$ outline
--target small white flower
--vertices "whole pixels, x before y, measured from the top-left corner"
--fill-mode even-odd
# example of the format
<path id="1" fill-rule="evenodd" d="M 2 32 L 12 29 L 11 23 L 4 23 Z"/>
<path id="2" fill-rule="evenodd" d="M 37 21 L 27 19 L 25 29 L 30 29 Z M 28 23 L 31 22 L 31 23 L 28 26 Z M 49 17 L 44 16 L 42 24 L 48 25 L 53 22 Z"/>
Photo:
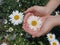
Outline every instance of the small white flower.
<path id="1" fill-rule="evenodd" d="M 59 15 L 59 11 L 54 12 L 56 13 L 56 16 Z"/>
<path id="2" fill-rule="evenodd" d="M 47 36 L 48 40 L 50 41 L 55 40 L 55 34 L 48 33 Z"/>
<path id="3" fill-rule="evenodd" d="M 51 41 L 50 44 L 51 45 L 60 45 L 58 40 L 54 39 L 56 40 Z"/>
<path id="4" fill-rule="evenodd" d="M 19 0 L 16 0 L 16 2 L 19 2 Z"/>
<path id="5" fill-rule="evenodd" d="M 15 43 L 14 45 L 16 45 Z"/>
<path id="6" fill-rule="evenodd" d="M 23 19 L 23 15 L 24 17 L 23 13 L 20 12 L 16 10 L 17 11 L 13 11 L 13 13 L 9 16 L 10 18 L 11 23 L 13 23 L 13 25 L 17 25 L 22 23 Z"/>
<path id="7" fill-rule="evenodd" d="M 41 27 L 42 22 L 40 18 L 36 16 L 33 16 L 33 15 L 29 17 L 27 21 L 28 24 L 31 29 L 36 30 Z"/>
<path id="8" fill-rule="evenodd" d="M 21 5 L 22 4 L 19 4 L 19 8 Z"/>
<path id="9" fill-rule="evenodd" d="M 7 39 L 9 35 L 8 34 L 3 37 Z"/>
<path id="10" fill-rule="evenodd" d="M 4 23 L 5 24 L 7 24 L 7 20 L 5 18 Z"/>
<path id="11" fill-rule="evenodd" d="M 23 34 L 24 33 L 19 34 L 22 36 Z"/>
<path id="12" fill-rule="evenodd" d="M 4 42 L 0 45 L 8 45 L 8 44 Z"/>
<path id="13" fill-rule="evenodd" d="M 12 32 L 13 30 L 13 28 L 11 27 L 6 31 L 8 32 Z"/>

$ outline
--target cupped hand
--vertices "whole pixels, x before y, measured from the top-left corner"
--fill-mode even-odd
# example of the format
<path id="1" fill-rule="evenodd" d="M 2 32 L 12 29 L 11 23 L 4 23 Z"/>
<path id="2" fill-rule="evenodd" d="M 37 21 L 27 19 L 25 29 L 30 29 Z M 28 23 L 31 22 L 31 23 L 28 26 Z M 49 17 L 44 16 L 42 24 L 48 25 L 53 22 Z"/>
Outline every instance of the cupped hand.
<path id="1" fill-rule="evenodd" d="M 54 16 L 48 16 L 48 17 L 44 23 L 41 28 L 42 29 L 36 32 L 38 33 L 35 33 L 31 36 L 34 37 L 39 37 L 46 34 L 46 33 L 50 32 L 53 27 L 56 26 L 56 22 L 55 24 L 57 18 Z"/>
<path id="2" fill-rule="evenodd" d="M 35 15 L 44 16 L 48 16 L 48 12 L 46 6 L 34 6 L 29 8 L 23 13 L 27 14 L 29 13 L 33 13 Z"/>
<path id="3" fill-rule="evenodd" d="M 34 14 L 30 13 L 27 13 L 29 14 L 25 15 L 23 23 L 23 29 L 31 35 L 36 34 L 37 31 L 35 31 L 29 28 L 28 24 L 27 23 L 27 19 L 32 15 Z M 47 16 L 43 17 L 40 17 L 40 18 L 42 22 L 41 28 L 42 27 L 43 24 L 47 18 Z M 38 29 L 39 31 L 40 29 L 40 28 Z"/>

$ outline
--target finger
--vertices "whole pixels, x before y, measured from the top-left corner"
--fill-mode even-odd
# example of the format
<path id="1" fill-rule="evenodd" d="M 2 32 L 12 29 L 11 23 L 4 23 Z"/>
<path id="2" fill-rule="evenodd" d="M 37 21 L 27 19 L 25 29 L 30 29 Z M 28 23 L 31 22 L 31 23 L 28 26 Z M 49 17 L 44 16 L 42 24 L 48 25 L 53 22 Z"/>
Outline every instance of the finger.
<path id="1" fill-rule="evenodd" d="M 42 36 L 43 32 L 43 30 L 41 30 L 36 37 L 38 37 Z"/>
<path id="2" fill-rule="evenodd" d="M 31 35 L 32 35 L 36 32 L 34 31 L 33 31 L 29 28 L 27 24 L 26 23 L 22 25 L 24 26 L 22 27 L 25 31 L 26 32 L 30 34 Z"/>
<path id="3" fill-rule="evenodd" d="M 30 7 L 32 8 L 29 8 L 25 11 L 24 12 L 25 14 L 29 12 L 33 12 L 34 8 L 35 7 Z"/>
<path id="4" fill-rule="evenodd" d="M 27 19 L 27 18 L 33 14 L 31 13 L 27 13 L 29 14 L 26 14 L 23 21 L 24 21 L 25 24 Z"/>
<path id="5" fill-rule="evenodd" d="M 42 34 L 44 35 L 48 33 L 52 30 L 52 28 L 48 28 L 46 32 Z"/>
<path id="6" fill-rule="evenodd" d="M 32 35 L 32 32 L 28 30 L 28 29 L 27 25 L 24 24 L 22 28 L 23 28 L 25 32 L 30 33 L 28 34 Z"/>
<path id="7" fill-rule="evenodd" d="M 42 21 L 43 21 L 40 29 L 37 34 L 38 34 L 37 37 L 43 36 L 42 35 L 45 31 L 46 26 L 45 25 L 45 21 L 46 21 L 48 16 L 44 16 L 46 17 L 41 17 L 43 18 Z"/>
<path id="8" fill-rule="evenodd" d="M 35 38 L 35 36 L 32 36 L 32 38 Z"/>

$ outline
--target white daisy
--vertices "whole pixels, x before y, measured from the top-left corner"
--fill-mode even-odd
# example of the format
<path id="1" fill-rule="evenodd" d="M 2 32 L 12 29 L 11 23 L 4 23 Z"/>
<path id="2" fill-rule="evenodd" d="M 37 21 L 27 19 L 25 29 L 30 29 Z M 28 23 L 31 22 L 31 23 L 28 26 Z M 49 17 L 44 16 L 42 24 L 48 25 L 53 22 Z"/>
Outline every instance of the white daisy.
<path id="1" fill-rule="evenodd" d="M 39 17 L 35 16 L 33 16 L 33 15 L 29 17 L 27 21 L 28 24 L 31 29 L 36 30 L 41 27 L 41 23 L 42 23 L 41 19 Z"/>
<path id="2" fill-rule="evenodd" d="M 19 2 L 19 0 L 16 0 L 16 2 Z"/>
<path id="3" fill-rule="evenodd" d="M 12 32 L 13 30 L 13 28 L 11 27 L 5 32 Z"/>
<path id="4" fill-rule="evenodd" d="M 14 45 L 16 45 L 15 43 Z"/>
<path id="5" fill-rule="evenodd" d="M 23 34 L 24 33 L 19 34 L 22 36 Z"/>
<path id="6" fill-rule="evenodd" d="M 5 18 L 4 23 L 5 24 L 7 24 L 7 20 Z"/>
<path id="7" fill-rule="evenodd" d="M 48 35 L 47 33 L 47 37 L 49 41 L 55 40 L 55 34 L 53 34 L 49 33 Z"/>
<path id="8" fill-rule="evenodd" d="M 56 13 L 56 16 L 59 15 L 59 11 L 54 12 Z"/>
<path id="9" fill-rule="evenodd" d="M 58 40 L 54 39 L 56 40 L 51 41 L 50 44 L 51 45 L 60 45 Z"/>
<path id="10" fill-rule="evenodd" d="M 4 38 L 7 39 L 9 35 L 7 34 L 8 35 L 4 35 Z"/>
<path id="11" fill-rule="evenodd" d="M 17 11 L 13 11 L 13 13 L 9 16 L 10 18 L 11 23 L 13 23 L 13 25 L 17 25 L 22 23 L 23 19 L 23 15 L 24 17 L 23 13 L 20 12 L 16 10 Z"/>
<path id="12" fill-rule="evenodd" d="M 19 8 L 21 5 L 22 4 L 19 4 Z"/>
<path id="13" fill-rule="evenodd" d="M 8 45 L 8 44 L 4 42 L 0 45 Z"/>

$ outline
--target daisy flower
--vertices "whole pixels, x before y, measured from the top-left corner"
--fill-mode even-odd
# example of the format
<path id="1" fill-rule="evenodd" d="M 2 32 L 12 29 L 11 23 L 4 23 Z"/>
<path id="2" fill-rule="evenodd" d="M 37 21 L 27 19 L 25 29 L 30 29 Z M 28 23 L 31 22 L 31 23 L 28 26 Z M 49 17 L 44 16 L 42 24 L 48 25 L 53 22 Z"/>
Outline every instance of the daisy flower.
<path id="1" fill-rule="evenodd" d="M 57 17 L 58 14 L 59 15 L 60 12 L 58 11 L 55 12 Z"/>
<path id="2" fill-rule="evenodd" d="M 16 2 L 19 2 L 19 0 L 16 0 Z"/>
<path id="3" fill-rule="evenodd" d="M 16 45 L 15 43 L 14 45 Z"/>
<path id="4" fill-rule="evenodd" d="M 49 41 L 55 40 L 55 34 L 53 34 L 49 33 L 48 35 L 47 33 L 47 37 Z"/>
<path id="5" fill-rule="evenodd" d="M 8 45 L 8 44 L 4 42 L 0 45 Z"/>
<path id="6" fill-rule="evenodd" d="M 4 24 L 8 24 L 6 23 L 8 22 L 5 18 L 4 23 Z"/>
<path id="7" fill-rule="evenodd" d="M 50 44 L 51 45 L 60 45 L 58 40 L 54 39 L 56 40 L 51 41 Z"/>
<path id="8" fill-rule="evenodd" d="M 14 24 L 12 25 L 17 25 L 22 23 L 23 19 L 23 15 L 24 17 L 23 13 L 20 12 L 16 10 L 17 11 L 13 11 L 13 13 L 9 16 L 10 18 L 9 22 L 10 21 L 12 21 L 10 22 Z"/>
<path id="9" fill-rule="evenodd" d="M 30 16 L 27 20 L 27 22 L 29 26 L 32 30 L 36 30 L 41 27 L 42 22 L 40 18 L 36 16 L 32 16 L 34 15 Z"/>
<path id="10" fill-rule="evenodd" d="M 11 27 L 5 32 L 12 32 L 13 30 L 13 28 Z"/>
<path id="11" fill-rule="evenodd" d="M 9 35 L 7 34 L 3 36 L 5 37 L 3 38 L 7 39 Z"/>

